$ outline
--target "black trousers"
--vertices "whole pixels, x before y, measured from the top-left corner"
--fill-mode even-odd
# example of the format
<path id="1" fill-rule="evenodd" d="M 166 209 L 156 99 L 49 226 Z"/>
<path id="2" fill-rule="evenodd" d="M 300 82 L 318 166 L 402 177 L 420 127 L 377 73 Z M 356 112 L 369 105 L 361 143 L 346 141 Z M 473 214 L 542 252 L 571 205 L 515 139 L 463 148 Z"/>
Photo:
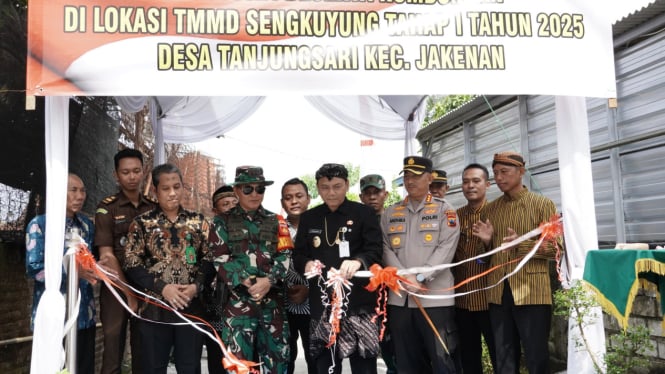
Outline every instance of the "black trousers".
<path id="1" fill-rule="evenodd" d="M 489 316 L 489 311 L 470 311 L 466 309 L 456 308 L 456 318 L 460 339 L 459 354 L 464 374 L 483 374 L 482 363 L 482 343 L 481 336 L 484 336 L 490 355 L 492 366 L 496 367 L 496 358 L 494 346 L 494 339 Z"/>
<path id="2" fill-rule="evenodd" d="M 521 353 L 520 343 L 524 350 L 526 365 L 530 374 L 545 374 L 550 373 L 549 362 L 549 351 L 548 342 L 551 324 L 551 305 L 532 305 L 516 306 L 507 280 L 504 286 L 501 305 L 490 304 L 490 318 L 495 341 L 496 361 L 495 372 L 501 374 L 514 374 L 519 373 L 519 361 Z"/>
<path id="3" fill-rule="evenodd" d="M 348 358 L 352 374 L 377 374 L 377 357 L 364 358 L 356 353 L 352 355 Z M 329 369 L 333 364 L 332 354 L 330 349 L 323 351 L 319 356 L 315 358 L 316 372 L 320 374 L 329 374 Z M 333 374 L 340 374 L 342 370 L 342 359 L 335 355 Z"/>
<path id="4" fill-rule="evenodd" d="M 436 307 L 424 308 L 430 319 L 436 327 L 450 354 L 446 352 L 419 308 L 413 308 L 394 306 L 389 306 L 389 325 L 393 340 L 397 370 L 398 374 L 454 374 L 461 368 L 456 357 L 459 338 L 455 321 L 455 311 L 453 306 L 447 307 Z"/>
<path id="5" fill-rule="evenodd" d="M 201 374 L 201 357 L 203 338 L 203 334 L 197 330 L 190 326 L 177 326 L 160 324 L 142 321 L 139 324 L 139 330 L 141 337 L 143 358 L 143 367 L 144 373 L 151 374 L 166 374 L 172 349 L 174 357 L 176 369 L 179 374 Z"/>
<path id="6" fill-rule="evenodd" d="M 290 334 L 289 338 L 290 354 L 290 361 L 288 367 L 288 374 L 293 374 L 298 353 L 298 339 L 300 336 L 304 356 L 307 364 L 308 374 L 316 374 L 316 369 L 315 364 L 309 354 L 309 349 L 310 341 L 309 337 L 310 315 L 308 314 L 299 314 L 287 313 L 288 322 Z"/>
<path id="7" fill-rule="evenodd" d="M 204 341 L 205 346 L 206 344 L 207 355 L 208 374 L 226 374 L 226 370 L 224 368 L 222 363 L 223 355 L 222 351 L 217 341 L 205 336 Z"/>
<path id="8" fill-rule="evenodd" d="M 120 374 L 125 348 L 126 334 L 129 320 L 130 330 L 130 342 L 132 365 L 132 373 L 137 374 L 142 374 L 141 361 L 140 342 L 135 319 L 130 317 L 130 315 L 117 300 L 105 284 L 102 284 L 100 290 L 100 320 L 102 323 L 102 329 L 104 333 L 104 348 L 102 358 L 102 363 L 101 374 Z M 122 291 L 117 292 L 122 295 Z"/>
<path id="9" fill-rule="evenodd" d="M 76 344 L 77 353 L 76 351 L 77 371 L 79 373 L 95 373 L 95 345 L 96 327 L 94 326 L 89 328 L 77 330 Z"/>

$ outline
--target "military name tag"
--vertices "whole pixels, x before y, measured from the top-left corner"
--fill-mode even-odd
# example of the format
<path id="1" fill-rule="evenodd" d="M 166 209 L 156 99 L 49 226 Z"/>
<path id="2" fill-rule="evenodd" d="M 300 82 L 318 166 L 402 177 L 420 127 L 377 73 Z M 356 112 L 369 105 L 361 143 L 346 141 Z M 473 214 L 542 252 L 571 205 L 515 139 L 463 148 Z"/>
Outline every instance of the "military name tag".
<path id="1" fill-rule="evenodd" d="M 350 256 L 350 253 L 349 242 L 345 240 L 344 241 L 340 241 L 339 246 L 339 257 L 341 258 Z"/>

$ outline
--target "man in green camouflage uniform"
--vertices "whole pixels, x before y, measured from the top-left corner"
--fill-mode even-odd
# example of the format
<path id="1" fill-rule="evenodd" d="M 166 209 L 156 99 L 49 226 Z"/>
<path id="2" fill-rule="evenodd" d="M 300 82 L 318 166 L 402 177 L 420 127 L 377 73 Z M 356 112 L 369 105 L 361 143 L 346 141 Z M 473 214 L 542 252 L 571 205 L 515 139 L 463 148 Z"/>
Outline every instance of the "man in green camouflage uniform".
<path id="1" fill-rule="evenodd" d="M 262 168 L 254 166 L 242 166 L 237 168 L 233 186 L 239 204 L 227 213 L 218 215 L 214 218 L 209 238 L 210 247 L 219 276 L 229 289 L 228 300 L 223 301 L 222 318 L 219 325 L 222 340 L 238 358 L 262 363 L 264 373 L 285 373 L 289 360 L 288 328 L 284 307 L 284 287 L 282 283 L 286 276 L 292 245 L 286 222 L 280 217 L 262 207 L 265 188 L 274 182 L 265 180 Z"/>

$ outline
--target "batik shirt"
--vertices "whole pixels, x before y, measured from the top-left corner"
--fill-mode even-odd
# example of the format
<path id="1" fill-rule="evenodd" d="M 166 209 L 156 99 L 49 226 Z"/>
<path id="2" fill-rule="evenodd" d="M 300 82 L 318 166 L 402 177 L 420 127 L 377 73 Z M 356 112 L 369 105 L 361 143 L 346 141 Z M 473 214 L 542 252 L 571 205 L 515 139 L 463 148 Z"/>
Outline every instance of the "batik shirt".
<path id="1" fill-rule="evenodd" d="M 286 281 L 287 289 L 292 286 L 297 285 L 303 285 L 308 286 L 308 281 L 304 277 L 304 276 L 296 272 L 294 266 L 293 261 L 291 261 L 288 272 L 286 276 Z M 309 305 L 309 300 L 307 299 L 300 304 L 296 304 L 289 302 L 288 298 L 286 298 L 285 304 L 285 308 L 290 314 L 308 315 L 310 314 Z M 290 234 L 292 239 L 295 240 L 297 229 L 287 222 Z"/>
<path id="2" fill-rule="evenodd" d="M 481 220 L 485 221 L 484 212 L 486 201 L 475 211 L 470 205 L 466 205 L 456 211 L 459 219 L 460 232 L 460 236 L 454 258 L 454 262 L 459 262 L 479 255 L 485 252 L 485 249 L 481 239 L 473 235 L 473 225 Z M 489 269 L 489 257 L 484 258 L 472 261 L 469 261 L 457 266 L 452 269 L 456 284 L 469 279 L 482 273 Z M 481 290 L 466 295 L 458 296 L 455 300 L 455 306 L 459 308 L 471 311 L 483 311 L 488 310 L 488 304 L 486 296 L 486 290 Z M 458 287 L 454 292 L 461 293 L 487 288 L 487 276 L 482 276 L 473 280 Z"/>
<path id="3" fill-rule="evenodd" d="M 485 209 L 488 218 L 493 225 L 492 248 L 496 248 L 502 244 L 504 237 L 508 236 L 508 228 L 512 228 L 517 235 L 523 235 L 536 228 L 542 223 L 548 222 L 556 213 L 556 206 L 551 200 L 544 196 L 528 191 L 524 185 L 522 190 L 513 197 L 505 194 L 499 197 L 487 205 Z M 516 273 L 508 278 L 515 305 L 551 305 L 552 301 L 548 261 L 555 258 L 556 248 L 552 243 L 544 242 L 531 259 Z M 517 247 L 506 249 L 491 256 L 490 267 L 498 267 L 495 271 L 489 272 L 488 277 L 488 286 L 498 285 L 489 289 L 487 293 L 488 303 L 501 304 L 504 284 L 500 279 L 515 270 L 519 262 L 533 247 L 537 240 L 532 238 L 521 243 Z"/>
<path id="4" fill-rule="evenodd" d="M 40 299 L 45 290 L 45 272 L 44 268 L 45 256 L 45 215 L 40 215 L 33 218 L 27 227 L 26 234 L 26 270 L 27 276 L 35 280 L 34 284 L 31 328 L 34 328 L 34 320 Z M 95 326 L 95 307 L 93 289 L 91 284 L 87 281 L 83 279 L 79 279 L 79 286 L 81 298 L 77 323 L 78 329 L 85 329 Z M 78 229 L 89 249 L 92 248 L 92 243 L 94 236 L 94 226 L 91 220 L 81 214 L 77 214 L 71 218 L 66 218 L 66 233 L 74 228 Z M 60 290 L 62 294 L 66 294 L 67 284 L 66 274 L 63 268 L 61 285 Z M 64 250 L 63 253 L 67 251 L 67 247 L 63 246 Z"/>
<path id="5" fill-rule="evenodd" d="M 200 291 L 205 281 L 204 271 L 208 253 L 207 242 L 208 224 L 203 215 L 180 208 L 177 217 L 174 222 L 170 221 L 159 207 L 153 210 L 137 216 L 130 226 L 128 234 L 128 242 L 125 248 L 125 258 L 124 269 L 129 280 L 143 290 L 155 297 L 162 299 L 162 291 L 167 284 L 187 285 L 195 283 Z M 143 310 L 146 317 L 161 320 L 166 317 L 161 308 L 148 303 Z M 200 312 L 201 304 L 196 297 L 188 308 L 183 309 L 184 314 L 194 311 Z"/>

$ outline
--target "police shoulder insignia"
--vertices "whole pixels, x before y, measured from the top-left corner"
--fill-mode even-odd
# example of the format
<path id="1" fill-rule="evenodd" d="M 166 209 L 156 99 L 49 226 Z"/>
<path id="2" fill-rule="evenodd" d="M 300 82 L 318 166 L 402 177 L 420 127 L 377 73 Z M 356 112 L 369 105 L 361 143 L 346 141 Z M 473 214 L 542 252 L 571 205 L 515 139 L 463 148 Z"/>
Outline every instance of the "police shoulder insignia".
<path id="1" fill-rule="evenodd" d="M 97 214 L 106 214 L 109 212 L 106 209 L 102 208 L 98 208 L 96 211 Z"/>
<path id="2" fill-rule="evenodd" d="M 455 211 L 456 210 L 448 210 L 445 212 L 447 220 L 447 225 L 450 227 L 456 227 L 457 225 L 457 215 Z"/>

